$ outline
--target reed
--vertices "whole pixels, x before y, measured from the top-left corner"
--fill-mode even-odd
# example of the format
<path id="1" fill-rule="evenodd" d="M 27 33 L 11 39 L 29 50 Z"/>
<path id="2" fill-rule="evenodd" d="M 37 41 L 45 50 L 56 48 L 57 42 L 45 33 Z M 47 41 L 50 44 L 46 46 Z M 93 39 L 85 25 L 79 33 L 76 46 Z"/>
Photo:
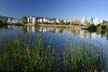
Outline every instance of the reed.
<path id="1" fill-rule="evenodd" d="M 28 37 L 18 36 L 15 38 L 9 39 L 7 38 L 3 40 L 1 45 L 2 47 L 0 53 L 0 71 L 3 72 L 37 72 L 35 71 L 40 72 L 88 72 L 92 71 L 92 72 L 96 69 L 101 68 L 103 64 L 102 56 L 102 52 L 96 49 L 92 44 L 88 43 L 79 43 L 78 47 L 74 47 L 73 43 L 72 42 L 68 42 L 69 46 L 70 44 L 69 48 L 66 48 L 62 55 L 56 52 L 55 48 L 54 48 L 50 45 L 48 45 L 45 49 L 45 47 L 40 37 L 38 36 L 35 41 L 32 42 L 32 40 L 27 40 L 29 39 Z"/>

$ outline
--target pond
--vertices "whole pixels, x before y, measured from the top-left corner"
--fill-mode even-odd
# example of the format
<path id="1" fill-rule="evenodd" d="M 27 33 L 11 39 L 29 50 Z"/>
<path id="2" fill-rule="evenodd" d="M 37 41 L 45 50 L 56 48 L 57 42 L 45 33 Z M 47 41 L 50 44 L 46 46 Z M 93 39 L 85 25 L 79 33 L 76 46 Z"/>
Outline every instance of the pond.
<path id="1" fill-rule="evenodd" d="M 108 33 L 106 32 L 90 32 L 86 30 L 78 29 L 73 29 L 70 27 L 71 28 L 67 27 L 69 28 L 55 27 L 43 27 L 27 26 L 10 26 L 10 25 L 6 27 L 1 27 L 0 30 L 0 41 L 1 43 L 3 39 L 8 38 L 10 39 L 15 37 L 18 36 L 29 36 L 27 35 L 31 36 L 28 38 L 31 39 L 30 42 L 31 43 L 33 42 L 36 37 L 36 36 L 40 35 L 43 43 L 46 48 L 49 45 L 53 47 L 53 49 L 54 47 L 57 53 L 62 53 L 65 49 L 69 47 L 69 42 L 73 42 L 73 46 L 76 48 L 79 47 L 80 42 L 81 43 L 86 43 L 84 44 L 88 43 L 92 44 L 97 50 L 101 50 L 102 56 L 104 62 L 103 64 L 105 65 L 102 65 L 104 70 L 107 71 L 108 65 L 107 67 L 108 63 L 107 65 L 108 57 Z"/>

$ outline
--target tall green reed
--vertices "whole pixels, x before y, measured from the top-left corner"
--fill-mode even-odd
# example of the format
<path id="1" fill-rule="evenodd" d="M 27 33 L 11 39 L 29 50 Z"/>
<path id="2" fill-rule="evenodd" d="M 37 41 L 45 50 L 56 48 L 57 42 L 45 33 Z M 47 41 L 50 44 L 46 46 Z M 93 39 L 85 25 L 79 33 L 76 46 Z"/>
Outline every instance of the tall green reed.
<path id="1" fill-rule="evenodd" d="M 55 48 L 54 48 L 50 45 L 48 45 L 45 49 L 45 47 L 42 41 L 40 36 L 36 37 L 36 40 L 32 41 L 33 40 L 29 40 L 29 36 L 24 37 L 22 36 L 17 36 L 16 38 L 8 39 L 9 38 L 4 39 L 3 43 L 2 44 L 2 50 L 0 54 L 0 71 L 5 72 L 38 72 L 88 72 L 92 71 L 92 72 L 96 69 L 101 68 L 103 63 L 102 56 L 102 52 L 94 47 L 93 44 L 85 42 L 83 42 L 79 43 L 77 47 L 75 47 L 72 41 L 70 41 L 67 43 L 69 46 L 69 47 L 65 49 L 62 55 L 56 52 Z"/>

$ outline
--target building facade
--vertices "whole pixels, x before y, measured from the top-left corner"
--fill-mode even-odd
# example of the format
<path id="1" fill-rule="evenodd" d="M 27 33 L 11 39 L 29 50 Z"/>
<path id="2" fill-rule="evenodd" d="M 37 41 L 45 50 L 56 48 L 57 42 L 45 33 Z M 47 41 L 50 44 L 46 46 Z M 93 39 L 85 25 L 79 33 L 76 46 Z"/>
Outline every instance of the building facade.
<path id="1" fill-rule="evenodd" d="M 27 19 L 27 23 L 36 24 L 36 17 L 32 16 L 28 16 Z"/>

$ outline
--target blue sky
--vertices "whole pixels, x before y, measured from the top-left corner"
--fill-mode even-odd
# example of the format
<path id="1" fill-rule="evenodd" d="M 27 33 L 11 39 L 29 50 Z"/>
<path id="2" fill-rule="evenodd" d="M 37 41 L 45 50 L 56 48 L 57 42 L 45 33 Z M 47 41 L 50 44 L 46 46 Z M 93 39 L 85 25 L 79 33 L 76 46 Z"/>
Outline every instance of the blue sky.
<path id="1" fill-rule="evenodd" d="M 10 16 L 14 17 L 19 18 L 23 16 L 41 16 L 53 18 L 53 17 L 56 18 L 70 19 L 78 17 L 78 18 L 82 18 L 83 16 L 87 17 L 91 17 L 103 19 L 108 19 L 108 0 L 0 0 L 0 15 L 6 16 Z"/>

